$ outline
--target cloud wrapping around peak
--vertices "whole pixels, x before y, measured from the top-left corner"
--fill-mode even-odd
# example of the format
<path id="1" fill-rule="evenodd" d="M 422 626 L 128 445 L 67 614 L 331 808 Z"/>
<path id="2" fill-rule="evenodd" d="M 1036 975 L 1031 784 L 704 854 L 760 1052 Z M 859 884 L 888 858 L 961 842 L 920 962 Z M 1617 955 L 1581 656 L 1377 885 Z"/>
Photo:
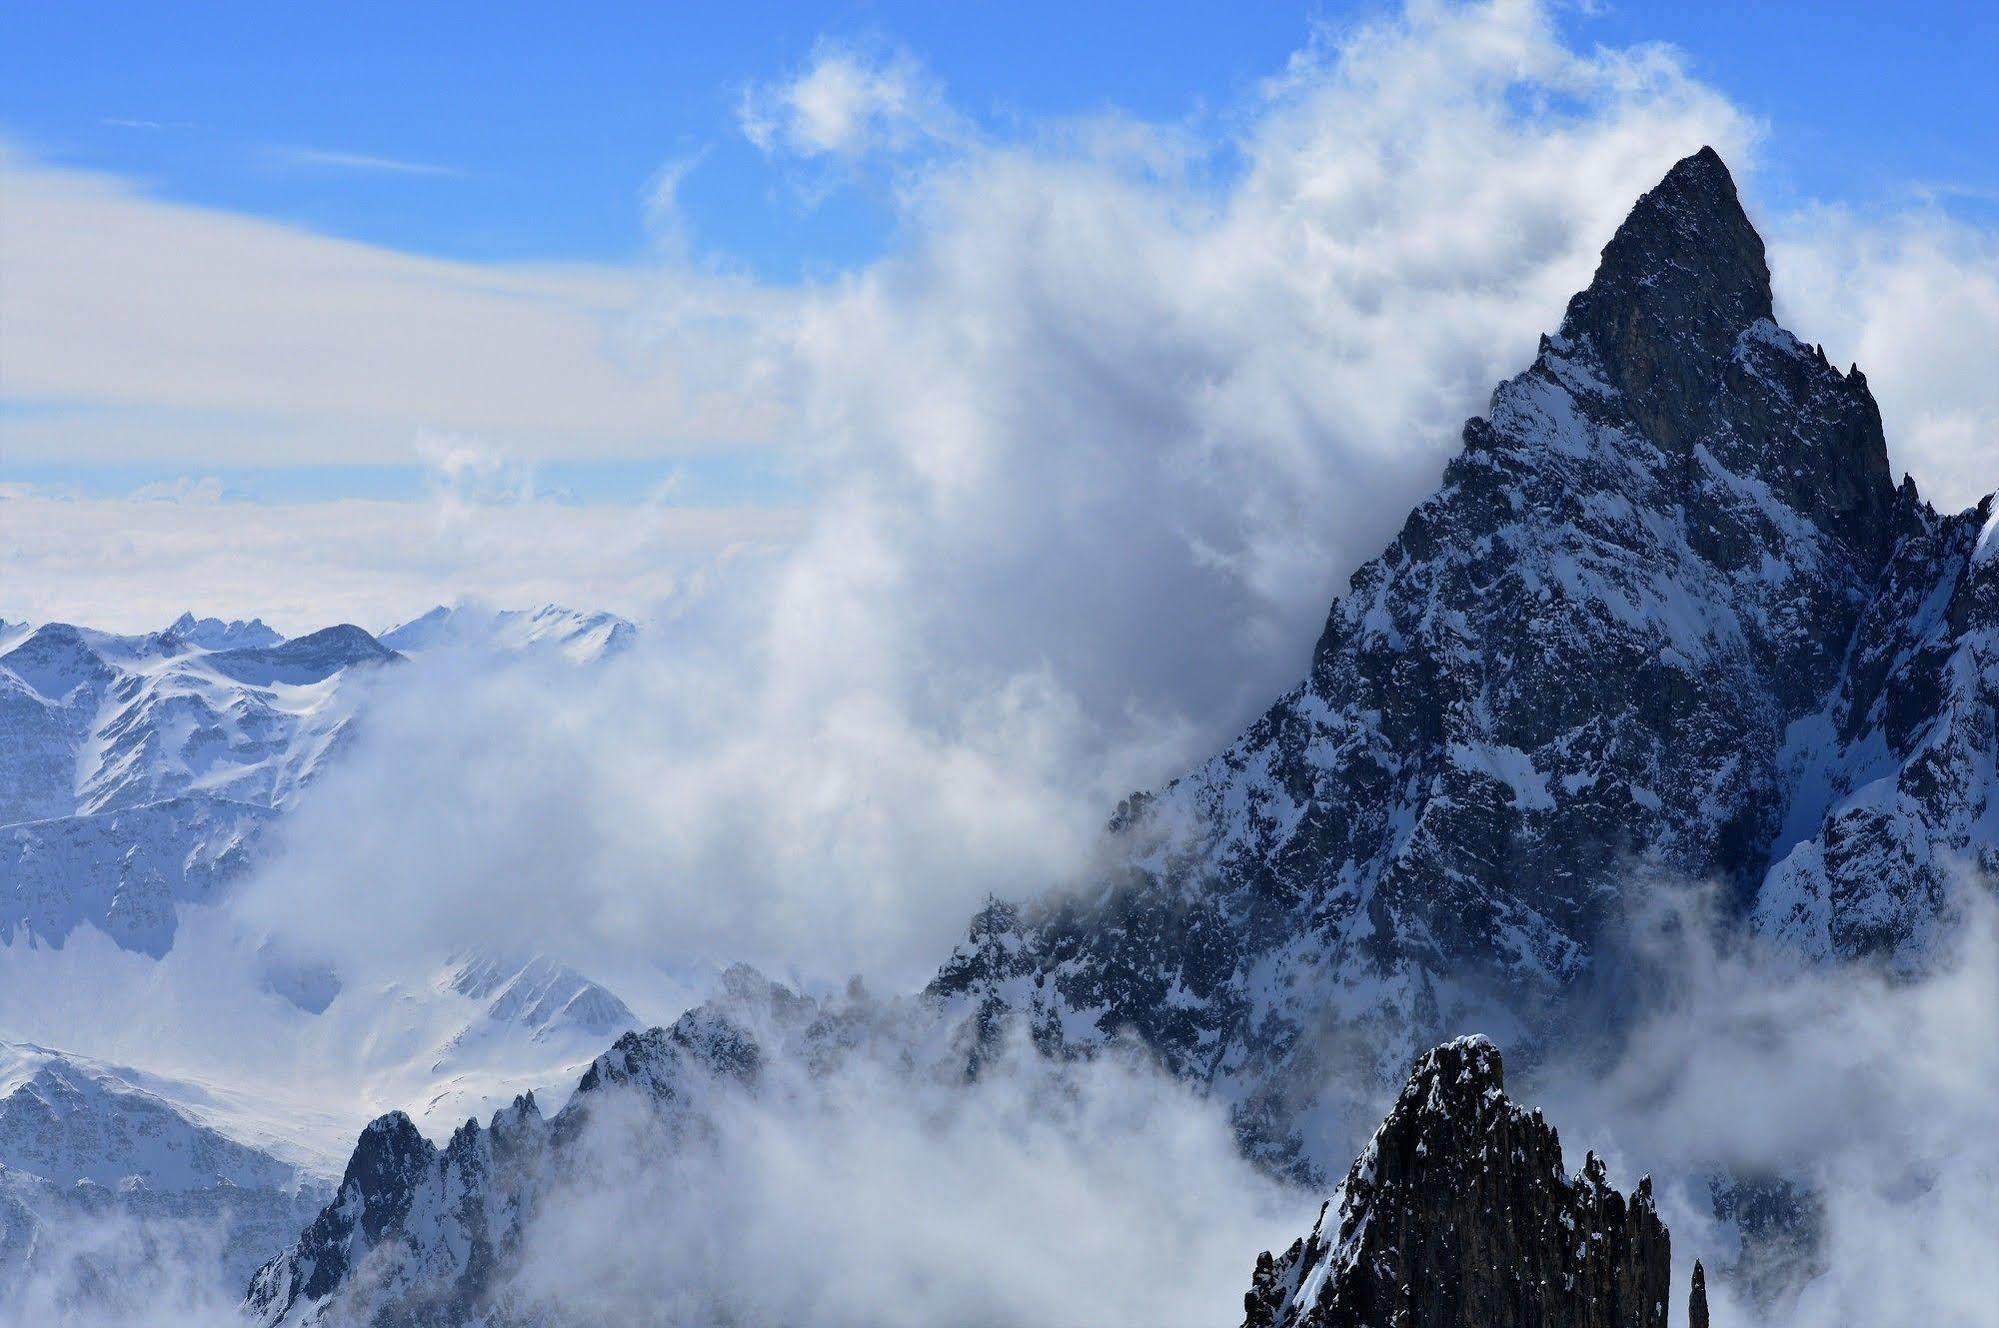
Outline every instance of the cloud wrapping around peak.
<path id="1" fill-rule="evenodd" d="M 576 1141 L 577 1173 L 545 1195 L 509 1291 L 531 1306 L 553 1306 L 591 1321 L 698 1325 L 722 1322 L 783 1323 L 815 1328 L 963 1323 L 1009 1328 L 1054 1324 L 1214 1325 L 1236 1313 L 1258 1250 L 1284 1245 L 1309 1224 L 1319 1198 L 1280 1188 L 1240 1158 L 1221 1109 L 1154 1069 L 1111 1059 L 1060 1068 L 1022 1052 L 971 1083 L 942 1082 L 912 1073 L 887 1051 L 852 1055 L 822 1081 L 803 1084 L 792 1065 L 774 1064 L 756 1099 L 717 1102 L 718 1129 L 695 1139 L 668 1140 L 650 1114 L 605 1101 Z M 658 1161 L 634 1171 L 635 1152 Z"/>
<path id="2" fill-rule="evenodd" d="M 362 956 L 378 941 L 356 900 L 411 913 L 409 945 L 445 944 L 465 922 L 588 965 L 603 953 L 644 954 L 682 975 L 739 957 L 835 979 L 854 968 L 919 982 L 986 892 L 1018 897 L 1080 874 L 1108 808 L 1209 754 L 1301 675 L 1330 600 L 1429 489 L 1494 384 L 1527 364 L 1628 207 L 1680 156 L 1710 142 L 1743 169 L 1757 126 L 1662 48 L 1574 50 L 1538 5 L 1426 5 L 1319 38 L 1257 92 L 1223 154 L 1187 130 L 1119 119 L 1036 142 L 946 132 L 964 120 L 906 53 L 822 42 L 807 70 L 753 94 L 771 148 L 825 158 L 922 137 L 932 149 L 899 162 L 895 252 L 840 278 L 787 289 L 701 272 L 667 254 L 648 311 L 596 347 L 678 367 L 699 399 L 710 385 L 788 438 L 812 503 L 807 514 L 565 506 L 536 498 L 523 431 L 441 427 L 429 436 L 440 476 L 431 506 L 100 504 L 11 497 L 0 547 L 30 617 L 109 617 L 138 626 L 191 598 L 227 615 L 385 623 L 466 593 L 513 605 L 555 600 L 659 620 L 656 649 L 591 679 L 412 678 L 409 707 L 384 716 L 320 800 L 341 814 L 302 815 L 270 888 L 301 927 Z M 1777 250 L 1814 339 L 1911 326 L 1910 290 L 1953 315 L 1920 335 L 1939 349 L 1986 315 L 1990 243 L 1885 241 L 1855 223 L 1856 284 L 1816 250 Z M 1889 356 L 1876 382 L 1891 421 L 1915 417 L 1939 456 L 1981 430 L 1992 388 L 1959 355 Z M 523 392 L 478 403 L 504 417 L 625 427 L 634 402 L 582 373 L 558 395 L 520 359 Z M 67 174 L 30 174 L 72 204 L 94 189 L 121 219 L 136 199 Z M 417 263 L 392 285 L 472 282 L 469 269 Z M 513 304 L 543 305 L 540 278 L 500 292 Z M 296 239 L 246 222 L 250 251 Z M 668 229 L 679 168 L 653 190 Z M 370 398 L 415 390 L 403 365 Z M 476 300 L 452 315 L 469 329 L 490 307 Z M 1939 393 L 1902 393 L 1898 373 Z"/>
<path id="3" fill-rule="evenodd" d="M 1238 175 L 1195 186 L 1149 166 L 1183 147 L 1173 130 L 1147 151 L 1144 126 L 1120 126 L 1131 151 L 1103 154 L 1083 136 L 1040 147 L 971 145 L 913 166 L 903 247 L 860 273 L 806 290 L 761 332 L 779 395 L 795 404 L 812 524 L 789 554 L 728 568 L 670 607 L 654 646 L 589 680 L 552 685 L 508 671 L 418 676 L 299 813 L 259 894 L 270 918 L 361 957 L 385 940 L 355 919 L 397 916 L 400 943 L 525 940 L 588 968 L 606 954 L 645 955 L 683 978 L 737 958 L 827 981 L 857 970 L 897 983 L 922 982 L 988 892 L 1016 898 L 1086 874 L 1097 832 L 1119 796 L 1180 774 L 1298 679 L 1342 577 L 1381 547 L 1435 478 L 1494 383 L 1527 363 L 1632 199 L 1701 142 L 1738 153 L 1752 131 L 1739 114 L 1659 53 L 1569 53 L 1538 10 L 1507 6 L 1429 10 L 1364 28 L 1288 70 L 1242 133 Z"/>
<path id="4" fill-rule="evenodd" d="M 1989 1128 L 1992 1084 L 1999 1079 L 1999 925 L 1989 881 L 1962 880 L 1963 924 L 1922 975 L 1893 975 L 1859 964 L 1816 968 L 1717 929 L 1713 894 L 1659 895 L 1641 919 L 1631 960 L 1638 1011 L 1607 1062 L 1576 1055 L 1518 1087 L 1573 1139 L 1586 1140 L 1617 1169 L 1655 1174 L 1681 1280 L 1694 1256 L 1706 1262 L 1717 1321 L 1794 1328 L 1824 1325 L 1972 1324 L 1986 1322 L 1999 1286 L 1989 1242 L 1999 1212 L 1999 1137 Z M 1737 1232 L 1716 1223 L 1712 1181 L 1766 1181 L 1775 1176 L 1792 1181 L 1807 1240 L 1778 1237 L 1744 1251 Z M 1757 1274 L 1746 1280 L 1728 1272 L 1746 1254 Z"/>

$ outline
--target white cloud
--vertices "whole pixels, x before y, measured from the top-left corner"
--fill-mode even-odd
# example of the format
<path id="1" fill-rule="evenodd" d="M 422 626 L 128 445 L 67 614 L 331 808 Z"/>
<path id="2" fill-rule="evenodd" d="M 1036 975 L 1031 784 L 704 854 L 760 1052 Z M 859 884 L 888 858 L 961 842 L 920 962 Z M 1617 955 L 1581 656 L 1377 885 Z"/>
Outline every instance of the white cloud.
<path id="1" fill-rule="evenodd" d="M 162 481 L 142 485 L 132 491 L 128 498 L 134 502 L 170 502 L 194 506 L 213 504 L 221 501 L 224 495 L 224 486 L 219 478 L 212 476 L 198 478 L 191 476 L 181 476 L 171 481 Z M 31 491 L 21 496 L 33 496 Z"/>
<path id="2" fill-rule="evenodd" d="M 36 1219 L 20 1213 L 18 1219 L 35 1225 L 21 1233 L 20 1248 L 0 1252 L 19 1261 L 0 1288 L 0 1324 L 62 1328 L 207 1328 L 236 1320 L 241 1293 L 226 1284 L 219 1267 L 222 1239 L 217 1230 L 203 1222 L 123 1215 L 106 1204 L 103 1212 L 90 1213 L 87 1199 L 64 1213 L 58 1201 Z"/>
<path id="3" fill-rule="evenodd" d="M 455 167 L 372 154 L 299 146 L 290 146 L 272 149 L 274 157 L 284 163 L 297 166 L 318 167 L 373 174 L 443 177 L 459 177 L 466 173 Z"/>
<path id="4" fill-rule="evenodd" d="M 1809 968 L 1755 945 L 1719 942 L 1691 898 L 1663 900 L 1646 918 L 1628 969 L 1629 994 L 1641 1012 L 1604 1062 L 1577 1060 L 1513 1091 L 1549 1111 L 1567 1138 L 1585 1140 L 1627 1174 L 1655 1173 L 1681 1280 L 1696 1256 L 1707 1263 L 1717 1322 L 1784 1325 L 1984 1324 L 1999 1288 L 1989 1237 L 1999 1219 L 1999 1140 L 1990 1127 L 1992 1085 L 1999 1080 L 1999 941 L 1988 884 L 1964 890 L 1968 919 L 1951 948 L 1917 981 L 1857 967 Z M 1715 1223 L 1707 1180 L 1727 1168 L 1745 1176 L 1790 1176 L 1819 1196 L 1823 1243 L 1814 1261 L 1769 1269 L 1795 1293 L 1759 1307 L 1713 1274 L 1736 1258 L 1734 1237 Z"/>
<path id="5" fill-rule="evenodd" d="M 761 354 L 756 328 L 776 296 L 692 267 L 652 270 L 461 263 L 418 257 L 246 217 L 159 201 L 112 177 L 40 164 L 0 145 L 0 284 L 7 289 L 7 316 L 0 324 L 5 398 L 37 407 L 0 416 L 0 451 L 12 462 L 186 461 L 204 466 L 407 461 L 412 436 L 426 428 L 508 440 L 530 457 L 627 457 L 773 441 L 787 417 Z M 672 328 L 653 321 L 655 310 L 672 308 Z"/>
<path id="6" fill-rule="evenodd" d="M 738 122 L 745 135 L 763 152 L 855 160 L 873 152 L 897 152 L 927 140 L 950 142 L 964 138 L 966 125 L 947 103 L 940 84 L 911 53 L 901 49 L 874 50 L 859 45 L 822 39 L 816 44 L 807 66 L 788 80 L 746 87 L 738 106 Z"/>
<path id="7" fill-rule="evenodd" d="M 1318 1199 L 1283 1191 L 1240 1159 L 1221 1108 L 1147 1067 L 1107 1060 L 1059 1070 L 1024 1054 L 970 1084 L 938 1083 L 863 1051 L 823 1083 L 801 1084 L 790 1066 L 770 1065 L 757 1100 L 722 1104 L 716 1134 L 677 1145 L 659 1138 L 656 1123 L 604 1110 L 576 1144 L 580 1173 L 548 1196 L 527 1240 L 516 1292 L 591 1321 L 700 1325 L 726 1321 L 885 1328 L 950 1323 L 1026 1328 L 1052 1324 L 1215 1325 L 1237 1317 L 1257 1251 L 1286 1244 L 1308 1226 Z M 634 1170 L 634 1151 L 655 1163 Z"/>

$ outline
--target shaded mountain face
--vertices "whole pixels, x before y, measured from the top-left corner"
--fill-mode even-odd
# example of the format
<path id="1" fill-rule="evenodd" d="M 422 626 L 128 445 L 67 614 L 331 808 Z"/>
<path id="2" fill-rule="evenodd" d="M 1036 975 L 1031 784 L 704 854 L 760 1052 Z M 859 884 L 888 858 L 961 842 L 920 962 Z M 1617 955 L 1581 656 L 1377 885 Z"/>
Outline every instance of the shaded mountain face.
<path id="1" fill-rule="evenodd" d="M 1878 410 L 1859 371 L 1841 372 L 1774 322 L 1764 251 L 1719 157 L 1706 149 L 1680 162 L 1633 209 L 1530 368 L 1498 388 L 1433 494 L 1333 606 L 1304 680 L 1225 750 L 1157 795 L 1135 795 L 1111 822 L 1116 866 L 1091 887 L 985 910 L 932 986 L 990 1027 L 1023 1017 L 1046 1047 L 1077 1051 L 1136 1034 L 1183 1076 L 1212 1085 L 1232 1101 L 1246 1139 L 1266 1158 L 1322 1169 L 1342 1147 L 1325 1129 L 1355 1107 L 1326 1097 L 1328 1083 L 1391 1083 L 1416 1052 L 1455 1028 L 1482 1025 L 1532 1047 L 1553 1009 L 1619 977 L 1602 959 L 1625 918 L 1660 877 L 1719 882 L 1731 920 L 1784 934 L 1826 958 L 1872 955 L 1914 965 L 1949 907 L 1956 863 L 1993 855 L 1994 567 L 1972 555 L 1990 509 L 1943 521 L 1890 476 Z"/>
<path id="2" fill-rule="evenodd" d="M 184 612 L 166 631 L 190 644 L 206 650 L 219 650 L 276 645 L 285 639 L 260 619 L 226 621 L 213 617 L 196 619 L 191 612 Z"/>
<path id="3" fill-rule="evenodd" d="M 1973 509 L 1943 520 L 1927 520 L 1896 549 L 1854 638 L 1840 682 L 1791 734 L 1791 805 L 1755 903 L 1755 925 L 1819 959 L 1884 955 L 1902 967 L 1918 966 L 1954 918 L 1966 879 L 1999 880 L 1999 557 L 1999 512 L 1990 496 Z"/>
<path id="4" fill-rule="evenodd" d="M 1538 1325 L 1542 1328 L 1665 1328 L 1671 1270 L 1670 1240 L 1653 1203 L 1648 1177 L 1627 1198 L 1610 1185 L 1603 1165 L 1592 1152 L 1576 1177 L 1566 1174 L 1558 1135 L 1541 1117 L 1506 1098 L 1500 1052 L 1486 1039 L 1468 1036 L 1426 1052 L 1390 1112 L 1311 1231 L 1280 1256 L 1259 1255 L 1245 1302 L 1244 1328 L 1359 1328 L 1388 1324 L 1417 1328 L 1486 1328 L 1491 1325 Z"/>

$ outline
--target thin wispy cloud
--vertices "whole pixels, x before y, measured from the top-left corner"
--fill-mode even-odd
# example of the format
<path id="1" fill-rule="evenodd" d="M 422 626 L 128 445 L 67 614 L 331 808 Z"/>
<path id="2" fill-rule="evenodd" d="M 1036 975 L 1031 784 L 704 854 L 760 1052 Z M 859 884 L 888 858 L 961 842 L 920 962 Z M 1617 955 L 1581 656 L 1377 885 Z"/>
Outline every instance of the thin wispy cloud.
<path id="1" fill-rule="evenodd" d="M 0 140 L 0 285 L 9 293 L 0 331 L 0 452 L 10 465 L 185 459 L 210 467 L 238 464 L 407 464 L 420 429 L 507 441 L 533 459 L 629 457 L 767 443 L 782 424 L 784 384 L 759 373 L 760 345 L 747 333 L 728 334 L 779 296 L 684 264 L 653 269 L 455 262 L 327 236 L 294 226 L 156 197 L 119 176 L 45 164 Z"/>
<path id="2" fill-rule="evenodd" d="M 192 122 L 180 121 L 165 121 L 143 118 L 106 116 L 100 118 L 100 123 L 106 127 L 145 131 L 183 130 L 195 127 Z"/>
<path id="3" fill-rule="evenodd" d="M 458 167 L 373 154 L 299 146 L 285 146 L 272 150 L 278 159 L 289 165 L 366 173 L 447 178 L 462 178 L 469 173 Z"/>

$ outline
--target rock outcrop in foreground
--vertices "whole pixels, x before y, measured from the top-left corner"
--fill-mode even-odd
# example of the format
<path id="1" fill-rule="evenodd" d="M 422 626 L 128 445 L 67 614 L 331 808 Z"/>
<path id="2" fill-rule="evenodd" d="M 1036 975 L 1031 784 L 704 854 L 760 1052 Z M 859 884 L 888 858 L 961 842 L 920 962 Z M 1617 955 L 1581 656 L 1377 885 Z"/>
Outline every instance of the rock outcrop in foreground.
<path id="1" fill-rule="evenodd" d="M 1500 1052 L 1484 1037 L 1465 1037 L 1424 1054 L 1393 1108 L 1310 1233 L 1279 1257 L 1260 1255 L 1245 1303 L 1247 1328 L 1664 1328 L 1670 1285 L 1670 1238 L 1655 1209 L 1648 1177 L 1627 1198 L 1610 1185 L 1602 1161 L 1590 1153 L 1579 1176 L 1566 1175 L 1558 1133 L 1540 1116 L 1505 1097 Z"/>

